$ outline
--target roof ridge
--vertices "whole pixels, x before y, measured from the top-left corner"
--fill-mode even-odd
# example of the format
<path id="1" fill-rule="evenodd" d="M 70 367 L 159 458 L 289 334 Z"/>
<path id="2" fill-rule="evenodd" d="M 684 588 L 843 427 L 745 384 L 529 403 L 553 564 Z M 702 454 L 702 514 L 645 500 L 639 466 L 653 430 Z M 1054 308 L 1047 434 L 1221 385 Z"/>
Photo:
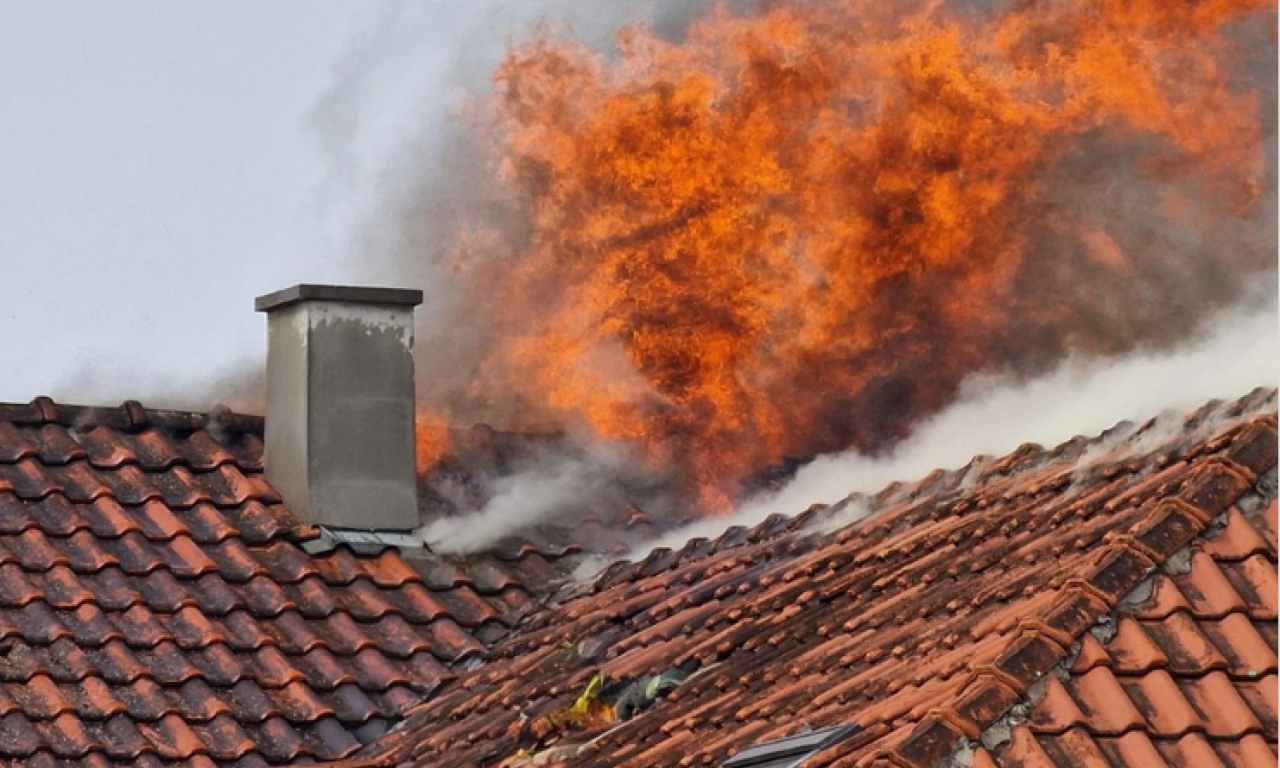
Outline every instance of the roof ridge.
<path id="1" fill-rule="evenodd" d="M 948 704 L 931 709 L 900 742 L 877 749 L 873 755 L 901 768 L 931 768 L 947 758 L 959 744 L 975 740 L 1028 697 L 1032 687 L 1072 654 L 1071 646 L 1095 624 L 1099 615 L 1111 616 L 1121 608 L 1126 597 L 1174 554 L 1194 542 L 1268 471 L 1276 466 L 1277 434 L 1275 415 L 1258 415 L 1224 447 L 1209 456 L 1190 475 L 1175 495 L 1147 504 L 1152 510 L 1123 534 L 1109 533 L 1104 546 L 1084 575 L 1066 581 L 1046 611 L 1018 622 L 1010 642 L 991 664 L 977 667 Z"/>
<path id="2" fill-rule="evenodd" d="M 952 468 L 938 467 L 912 480 L 894 480 L 875 490 L 853 492 L 829 504 L 814 504 L 802 512 L 790 514 L 777 511 L 753 522 L 732 517 L 722 519 L 725 527 L 710 533 L 705 527 L 676 529 L 638 558 L 634 553 L 608 563 L 592 580 L 579 586 L 584 590 L 598 591 L 641 574 L 676 568 L 709 555 L 741 548 L 787 533 L 799 536 L 831 534 L 849 539 L 861 531 L 886 525 L 884 514 L 923 499 L 933 508 L 944 506 L 954 513 L 976 507 L 976 489 L 993 490 L 1047 468 L 1053 468 L 1032 491 L 1078 483 L 1110 459 L 1109 471 L 1115 474 L 1134 471 L 1135 461 L 1145 459 L 1152 446 L 1143 443 L 1161 435 L 1160 425 L 1176 425 L 1179 430 L 1196 435 L 1195 446 L 1208 442 L 1212 451 L 1221 448 L 1213 443 L 1230 437 L 1232 430 L 1257 420 L 1274 420 L 1280 388 L 1258 386 L 1236 399 L 1213 399 L 1193 410 L 1184 412 L 1170 409 L 1142 421 L 1121 420 L 1108 428 L 1090 436 L 1079 434 L 1050 446 L 1028 440 L 1001 454 L 974 454 L 965 465 Z M 922 520 L 897 517 L 894 524 L 911 528 Z M 1157 467 L 1164 468 L 1171 460 L 1191 456 L 1157 457 Z M 1117 461 L 1117 454 L 1126 454 L 1131 461 Z M 681 533 L 688 537 L 679 544 L 673 540 Z"/>
<path id="3" fill-rule="evenodd" d="M 141 430 L 150 427 L 178 431 L 194 431 L 205 429 L 262 435 L 266 419 L 262 416 L 237 412 L 226 406 L 219 405 L 207 412 L 173 409 L 146 408 L 137 400 L 126 400 L 119 406 L 89 406 L 57 403 L 49 396 L 38 396 L 28 403 L 0 403 L 0 421 L 26 425 L 55 424 L 71 428 L 102 426 L 124 430 Z"/>

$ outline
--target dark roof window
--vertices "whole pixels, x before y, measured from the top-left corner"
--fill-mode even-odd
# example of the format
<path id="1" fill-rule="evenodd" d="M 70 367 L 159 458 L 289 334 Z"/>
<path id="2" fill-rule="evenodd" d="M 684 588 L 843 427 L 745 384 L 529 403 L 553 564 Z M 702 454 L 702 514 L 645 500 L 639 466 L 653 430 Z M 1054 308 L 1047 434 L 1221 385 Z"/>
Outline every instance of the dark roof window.
<path id="1" fill-rule="evenodd" d="M 859 727 L 855 725 L 839 725 L 784 738 L 752 746 L 723 763 L 723 768 L 795 768 L 815 754 L 856 733 Z"/>

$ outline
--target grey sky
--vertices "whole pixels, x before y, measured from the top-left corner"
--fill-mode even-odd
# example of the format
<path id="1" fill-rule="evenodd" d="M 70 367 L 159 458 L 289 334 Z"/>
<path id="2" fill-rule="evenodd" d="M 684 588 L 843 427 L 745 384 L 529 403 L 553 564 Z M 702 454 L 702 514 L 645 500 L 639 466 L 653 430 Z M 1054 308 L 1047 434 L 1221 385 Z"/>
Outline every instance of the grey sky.
<path id="1" fill-rule="evenodd" d="M 5 266 L 0 288 L 0 400 L 26 400 L 43 393 L 105 399 L 147 395 L 150 382 L 198 382 L 239 357 L 262 354 L 262 320 L 251 312 L 252 296 L 288 281 L 339 277 L 337 253 L 318 225 L 317 191 L 323 172 L 318 148 L 301 118 L 330 77 L 334 60 L 370 8 L 350 3 L 273 3 L 256 5 L 250 14 L 212 3 L 58 4 L 12 4 L 0 29 L 0 169 L 0 256 Z"/>
<path id="2" fill-rule="evenodd" d="M 467 87 L 481 85 L 508 41 L 540 17 L 566 23 L 597 42 L 621 20 L 650 17 L 662 5 L 693 8 L 707 3 L 642 0 L 601 11 L 596 4 L 553 0 L 440 0 L 410 3 L 319 0 L 242 4 L 134 0 L 128 3 L 7 2 L 0 31 L 0 231 L 0 401 L 24 401 L 44 393 L 66 401 L 105 403 L 140 397 L 154 404 L 202 408 L 223 395 L 210 383 L 259 363 L 266 350 L 262 318 L 251 311 L 253 296 L 300 281 L 386 282 L 397 277 L 359 253 L 360 230 L 385 198 L 386 158 L 407 142 L 429 143 Z"/>

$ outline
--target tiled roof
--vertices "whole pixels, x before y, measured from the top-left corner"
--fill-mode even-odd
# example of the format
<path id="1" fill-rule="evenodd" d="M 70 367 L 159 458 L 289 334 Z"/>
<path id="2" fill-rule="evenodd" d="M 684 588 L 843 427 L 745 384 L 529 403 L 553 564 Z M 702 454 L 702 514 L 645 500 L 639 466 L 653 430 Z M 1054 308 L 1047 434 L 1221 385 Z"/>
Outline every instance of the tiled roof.
<path id="1" fill-rule="evenodd" d="M 1150 598 L 1120 611 L 1117 622 L 1084 635 L 1073 664 L 1039 684 L 1028 720 L 1011 729 L 1009 741 L 982 752 L 975 764 L 994 756 L 1000 765 L 1030 768 L 1049 765 L 1229 768 L 1236 766 L 1275 766 L 1277 731 L 1277 504 L 1273 499 L 1269 506 L 1258 505 L 1245 511 L 1233 505 L 1218 530 L 1211 530 L 1177 561 L 1165 565 L 1140 596 Z"/>
<path id="2" fill-rule="evenodd" d="M 591 588 L 538 615 L 493 649 L 491 662 L 445 685 L 398 729 L 356 755 L 347 765 L 472 766 L 520 763 L 531 723 L 565 709 L 598 670 L 615 679 L 655 674 L 696 660 L 701 670 L 666 698 L 630 721 L 534 746 L 535 763 L 618 767 L 716 765 L 755 742 L 840 723 L 857 724 L 861 733 L 805 762 L 805 766 L 920 768 L 939 765 L 1085 766 L 1100 755 L 1120 765 L 1147 766 L 1144 739 L 1173 765 L 1177 748 L 1196 756 L 1206 744 L 1226 765 L 1247 765 L 1276 751 L 1275 508 L 1262 501 L 1275 496 L 1276 431 L 1274 390 L 1208 406 L 1182 420 L 1120 426 L 1096 439 L 1077 438 L 1050 450 L 1029 444 L 998 460 L 978 459 L 967 467 L 789 518 L 775 515 L 759 525 L 613 567 Z M 1090 632 L 1098 627 L 1119 629 L 1105 644 Z"/>
<path id="3" fill-rule="evenodd" d="M 65 407 L 43 397 L 27 405 L 0 405 L 0 765 L 247 766 L 340 758 L 383 733 L 396 718 L 448 682 L 535 604 L 527 585 L 555 575 L 554 559 L 527 550 L 452 562 L 429 556 L 413 562 L 391 552 L 357 555 L 345 547 L 311 556 L 300 545 L 317 534 L 296 519 L 262 477 L 261 417 L 148 410 L 132 402 L 118 408 Z"/>

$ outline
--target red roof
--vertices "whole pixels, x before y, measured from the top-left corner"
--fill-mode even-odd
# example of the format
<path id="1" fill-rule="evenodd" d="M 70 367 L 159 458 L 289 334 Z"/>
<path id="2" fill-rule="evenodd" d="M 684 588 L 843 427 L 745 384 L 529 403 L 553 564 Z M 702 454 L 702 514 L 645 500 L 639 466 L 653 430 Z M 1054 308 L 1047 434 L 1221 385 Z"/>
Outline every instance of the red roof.
<path id="1" fill-rule="evenodd" d="M 1137 597 L 1150 597 L 1120 611 L 1116 622 L 1084 635 L 1071 665 L 1045 678 L 1026 722 L 1012 729 L 1009 740 L 983 752 L 990 766 L 993 753 L 1006 766 L 1062 765 L 1224 768 L 1234 766 L 1275 766 L 1276 735 L 1277 506 L 1274 498 L 1267 507 L 1237 504 L 1174 563 L 1158 574 Z"/>
<path id="2" fill-rule="evenodd" d="M 450 681 L 535 604 L 527 585 L 546 581 L 557 557 L 526 549 L 457 563 L 425 555 L 415 562 L 396 554 L 358 555 L 344 548 L 313 556 L 301 547 L 317 533 L 296 519 L 262 478 L 262 418 L 147 410 L 133 402 L 116 409 L 61 406 L 43 397 L 27 405 L 0 405 L 0 763 L 28 765 L 249 766 L 344 757 L 380 735 L 404 713 Z"/>
<path id="3" fill-rule="evenodd" d="M 976 460 L 970 466 L 789 518 L 776 515 L 752 529 L 732 528 L 715 541 L 694 540 L 678 551 L 659 550 L 641 561 L 614 565 L 593 587 L 539 614 L 494 647 L 489 663 L 446 684 L 400 727 L 345 765 L 472 766 L 521 763 L 527 750 L 538 764 L 635 767 L 713 765 L 757 742 L 839 723 L 857 724 L 861 732 L 810 759 L 804 766 L 1091 766 L 1274 765 L 1276 746 L 1276 440 L 1275 391 L 1207 406 L 1182 421 L 1124 425 L 1094 440 L 1078 438 L 1050 450 L 1029 444 L 999 460 Z M 597 672 L 623 680 L 689 663 L 701 665 L 693 677 L 635 719 L 532 744 L 528 724 L 564 710 Z M 842 528 L 846 516 L 865 505 L 871 514 Z"/>

